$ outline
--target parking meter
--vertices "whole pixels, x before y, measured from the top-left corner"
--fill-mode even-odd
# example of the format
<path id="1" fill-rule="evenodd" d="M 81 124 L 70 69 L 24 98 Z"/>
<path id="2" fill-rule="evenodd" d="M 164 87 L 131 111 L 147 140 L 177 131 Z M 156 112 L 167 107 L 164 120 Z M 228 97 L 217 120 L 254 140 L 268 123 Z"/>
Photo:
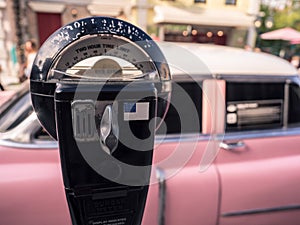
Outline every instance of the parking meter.
<path id="1" fill-rule="evenodd" d="M 163 118 L 168 108 L 168 100 L 171 89 L 169 68 L 162 52 L 146 33 L 130 23 L 113 18 L 101 17 L 92 17 L 76 21 L 63 27 L 50 36 L 37 53 L 32 70 L 30 81 L 31 96 L 34 109 L 41 124 L 52 137 L 58 139 L 62 171 L 66 195 L 73 224 L 80 225 L 136 225 L 141 223 L 149 184 L 155 130 L 158 125 L 158 117 Z"/>

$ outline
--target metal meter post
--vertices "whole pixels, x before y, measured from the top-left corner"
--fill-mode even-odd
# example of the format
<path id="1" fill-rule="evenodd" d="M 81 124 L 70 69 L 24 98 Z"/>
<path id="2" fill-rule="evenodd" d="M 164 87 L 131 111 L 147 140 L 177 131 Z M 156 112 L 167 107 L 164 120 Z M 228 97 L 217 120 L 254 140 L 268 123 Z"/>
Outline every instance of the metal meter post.
<path id="1" fill-rule="evenodd" d="M 151 169 L 155 130 L 157 126 L 157 117 L 163 118 L 167 110 L 171 88 L 169 67 L 160 49 L 146 33 L 129 23 L 118 19 L 103 17 L 92 17 L 76 21 L 61 28 L 57 31 L 41 46 L 34 63 L 30 79 L 31 83 L 31 93 L 33 106 L 41 123 L 51 136 L 58 140 L 65 191 L 73 224 L 80 225 L 112 224 L 129 225 L 136 225 L 141 223 L 148 189 Z"/>

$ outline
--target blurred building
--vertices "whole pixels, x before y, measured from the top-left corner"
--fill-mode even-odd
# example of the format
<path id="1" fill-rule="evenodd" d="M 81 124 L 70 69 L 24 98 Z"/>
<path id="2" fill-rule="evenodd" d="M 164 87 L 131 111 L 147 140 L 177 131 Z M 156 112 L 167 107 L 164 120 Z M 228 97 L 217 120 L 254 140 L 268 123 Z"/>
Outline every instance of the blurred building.
<path id="1" fill-rule="evenodd" d="M 20 39 L 29 38 L 35 38 L 41 45 L 51 33 L 59 27 L 76 19 L 89 16 L 106 16 L 119 17 L 126 19 L 152 34 L 158 35 L 161 40 L 176 41 L 211 42 L 216 44 L 233 45 L 237 45 L 241 46 L 246 44 L 248 30 L 253 28 L 253 22 L 255 17 L 258 13 L 260 0 L 87 0 L 85 1 L 77 0 L 11 0 L 20 4 L 21 23 L 23 28 L 23 35 Z"/>
<path id="2" fill-rule="evenodd" d="M 189 42 L 210 43 L 243 47 L 247 45 L 253 46 L 253 42 L 255 39 L 255 32 L 253 22 L 255 17 L 258 13 L 260 0 L 84 0 L 0 0 L 0 48 L 4 50 L 0 54 L 0 64 L 10 73 L 15 73 L 17 69 L 18 63 L 24 61 L 24 55 L 22 45 L 27 39 L 35 39 L 40 46 L 49 36 L 52 33 L 61 26 L 81 18 L 91 16 L 108 16 L 121 18 L 129 21 L 145 30 L 155 38 L 159 40 Z"/>
<path id="3" fill-rule="evenodd" d="M 4 22 L 4 11 L 6 7 L 6 2 L 3 0 L 1 0 L 0 3 L 0 48 L 3 49 L 4 49 L 5 41 L 5 33 L 3 28 Z M 5 51 L 0 51 L 0 67 L 2 68 L 5 61 L 6 61 L 7 55 Z"/>
<path id="4" fill-rule="evenodd" d="M 28 35 L 37 40 L 41 44 L 48 38 L 50 34 L 63 25 L 64 25 L 78 19 L 91 16 L 99 16 L 122 17 L 129 6 L 129 1 L 125 0 L 88 0 L 84 1 L 80 0 L 60 0 L 62 1 L 54 0 L 27 0 L 26 9 L 26 13 L 29 25 L 28 30 Z"/>
<path id="5" fill-rule="evenodd" d="M 45 40 L 56 30 L 62 26 L 73 21 L 84 17 L 95 16 L 104 16 L 119 17 L 126 20 L 126 15 L 129 14 L 130 4 L 129 0 L 84 0 L 86 1 L 78 0 L 0 0 L 0 47 L 3 51 L 0 51 L 0 64 L 3 69 L 3 73 L 17 76 L 19 65 L 25 61 L 23 44 L 29 39 L 33 39 L 37 41 L 38 46 L 42 45 Z"/>
<path id="6" fill-rule="evenodd" d="M 10 19 L 7 12 L 8 4 L 5 0 L 0 0 L 0 69 L 0 82 L 2 82 L 2 75 L 8 71 L 12 70 L 12 67 L 11 63 L 13 59 L 9 57 L 14 55 L 10 53 L 11 48 L 12 50 L 13 48 L 13 41 L 12 30 L 10 24 Z"/>
<path id="7" fill-rule="evenodd" d="M 259 12 L 260 0 L 150 0 L 148 4 L 148 30 L 153 31 L 157 29 L 156 33 L 160 40 L 188 42 L 211 43 L 225 45 L 244 47 L 245 45 L 254 46 L 255 35 L 254 20 Z M 145 1 L 140 0 L 136 0 L 134 5 L 132 5 L 137 7 L 136 14 L 138 18 L 140 9 L 144 10 L 147 7 Z"/>

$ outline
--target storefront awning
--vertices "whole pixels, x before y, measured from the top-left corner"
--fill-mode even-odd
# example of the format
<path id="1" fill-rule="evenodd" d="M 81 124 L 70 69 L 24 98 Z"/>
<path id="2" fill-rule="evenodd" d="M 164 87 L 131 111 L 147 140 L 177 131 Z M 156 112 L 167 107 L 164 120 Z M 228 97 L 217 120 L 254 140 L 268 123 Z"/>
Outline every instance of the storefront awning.
<path id="1" fill-rule="evenodd" d="M 202 25 L 206 26 L 227 27 L 249 27 L 253 26 L 254 17 L 250 16 L 245 13 L 239 11 L 222 9 L 218 9 L 186 8 L 179 8 L 172 6 L 154 6 L 155 15 L 153 21 L 157 24 L 179 24 Z"/>
<path id="2" fill-rule="evenodd" d="M 65 9 L 66 5 L 62 3 L 43 2 L 42 2 L 31 1 L 28 3 L 31 9 L 36 12 L 51 13 L 62 13 Z"/>
<path id="3" fill-rule="evenodd" d="M 115 17 L 120 15 L 124 10 L 125 4 L 127 1 L 124 2 L 123 0 L 116 0 L 108 2 L 109 1 L 99 0 L 93 0 L 87 7 L 88 11 L 92 14 L 90 15 L 99 16 L 110 16 Z"/>

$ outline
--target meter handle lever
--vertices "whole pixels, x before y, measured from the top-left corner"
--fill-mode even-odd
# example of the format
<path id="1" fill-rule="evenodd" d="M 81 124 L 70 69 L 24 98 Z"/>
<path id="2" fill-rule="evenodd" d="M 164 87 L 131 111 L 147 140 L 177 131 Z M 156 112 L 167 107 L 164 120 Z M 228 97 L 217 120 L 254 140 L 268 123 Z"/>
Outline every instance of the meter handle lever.
<path id="1" fill-rule="evenodd" d="M 117 120 L 114 118 L 112 106 L 111 105 L 107 105 L 104 111 L 103 116 L 101 120 L 100 127 L 100 139 L 103 150 L 107 152 L 108 154 L 112 154 L 116 149 L 118 144 L 118 127 Z"/>

